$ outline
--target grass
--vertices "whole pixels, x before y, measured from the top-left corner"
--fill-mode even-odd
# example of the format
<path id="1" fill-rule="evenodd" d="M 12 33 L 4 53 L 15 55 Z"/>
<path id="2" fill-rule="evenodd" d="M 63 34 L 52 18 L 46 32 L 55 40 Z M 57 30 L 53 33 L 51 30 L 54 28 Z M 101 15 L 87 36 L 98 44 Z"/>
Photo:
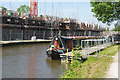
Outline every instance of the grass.
<path id="1" fill-rule="evenodd" d="M 118 50 L 120 50 L 120 45 L 118 45 Z"/>
<path id="2" fill-rule="evenodd" d="M 118 47 L 119 49 L 120 45 L 114 45 L 112 46 L 111 46 L 101 51 L 100 52 L 101 56 L 102 55 L 114 56 L 118 51 Z"/>
<path id="3" fill-rule="evenodd" d="M 61 75 L 61 78 L 104 78 L 104 74 L 105 75 L 107 70 L 108 70 L 110 64 L 112 63 L 113 59 L 112 57 L 103 56 L 101 57 L 90 57 L 84 62 L 83 63 L 78 61 L 79 60 L 72 60 L 74 61 L 70 64 L 69 69 L 68 69 L 64 72 L 65 73 Z M 101 55 L 114 55 L 116 54 L 118 50 L 118 46 L 119 46 L 119 50 L 120 49 L 120 45 L 112 45 L 114 46 L 111 46 L 101 51 Z"/>

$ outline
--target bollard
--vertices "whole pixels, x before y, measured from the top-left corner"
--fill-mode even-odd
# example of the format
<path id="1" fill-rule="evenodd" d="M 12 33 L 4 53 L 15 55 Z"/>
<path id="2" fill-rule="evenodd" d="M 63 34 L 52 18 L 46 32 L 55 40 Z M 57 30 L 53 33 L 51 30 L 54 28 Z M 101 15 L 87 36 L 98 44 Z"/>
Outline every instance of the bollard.
<path id="1" fill-rule="evenodd" d="M 96 55 L 98 55 L 97 50 L 96 51 Z"/>
<path id="2" fill-rule="evenodd" d="M 68 69 L 68 65 L 67 67 L 68 63 L 68 48 L 67 50 L 67 54 L 66 65 L 66 71 Z"/>
<path id="3" fill-rule="evenodd" d="M 73 49 L 72 51 L 72 55 L 71 64 L 73 61 Z"/>
<path id="4" fill-rule="evenodd" d="M 68 62 L 68 48 L 67 50 L 67 64 Z"/>
<path id="5" fill-rule="evenodd" d="M 99 51 L 99 56 L 100 54 L 100 49 Z"/>

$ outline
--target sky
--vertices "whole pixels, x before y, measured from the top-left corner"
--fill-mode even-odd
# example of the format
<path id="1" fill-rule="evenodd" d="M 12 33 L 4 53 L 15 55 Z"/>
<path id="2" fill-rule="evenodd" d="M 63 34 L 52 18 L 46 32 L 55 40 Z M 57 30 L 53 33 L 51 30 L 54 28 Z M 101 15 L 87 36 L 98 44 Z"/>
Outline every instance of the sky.
<path id="1" fill-rule="evenodd" d="M 39 1 L 38 2 L 38 15 L 42 15 L 40 14 L 45 15 L 56 16 L 70 18 L 68 17 L 77 19 L 78 22 L 84 22 L 89 23 L 102 25 L 100 26 L 104 27 L 108 27 L 108 25 L 104 24 L 103 23 L 99 21 L 94 17 L 93 16 L 93 15 L 95 13 L 91 12 L 92 7 L 90 6 L 90 2 L 86 0 L 84 1 L 79 2 L 77 1 L 71 2 L 74 0 L 67 2 L 69 1 L 63 2 L 60 1 L 56 2 L 58 1 L 54 2 L 53 1 L 47 2 L 49 1 L 45 2 L 47 0 L 41 1 L 43 0 Z M 17 9 L 18 7 L 19 9 L 20 5 L 25 5 L 30 6 L 30 4 L 29 0 L 26 2 L 17 1 L 9 0 L 9 2 L 7 1 L 3 1 L 0 5 L 1 6 L 3 6 L 7 8 L 8 9 L 16 11 Z M 111 24 L 110 29 L 113 29 L 114 27 L 114 23 L 112 23 L 112 26 Z"/>

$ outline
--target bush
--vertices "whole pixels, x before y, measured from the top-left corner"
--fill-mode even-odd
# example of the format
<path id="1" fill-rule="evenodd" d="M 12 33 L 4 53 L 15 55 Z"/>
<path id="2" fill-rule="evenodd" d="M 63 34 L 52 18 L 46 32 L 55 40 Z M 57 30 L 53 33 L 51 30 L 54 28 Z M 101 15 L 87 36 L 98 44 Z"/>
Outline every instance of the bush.
<path id="1" fill-rule="evenodd" d="M 81 50 L 82 49 L 81 46 L 77 45 L 72 49 L 77 50 Z"/>

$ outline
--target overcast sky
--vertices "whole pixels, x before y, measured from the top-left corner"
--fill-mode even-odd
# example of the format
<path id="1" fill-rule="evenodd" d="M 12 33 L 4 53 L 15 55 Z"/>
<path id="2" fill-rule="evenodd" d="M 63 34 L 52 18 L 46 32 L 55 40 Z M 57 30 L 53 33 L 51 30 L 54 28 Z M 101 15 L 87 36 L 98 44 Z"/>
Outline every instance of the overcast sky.
<path id="1" fill-rule="evenodd" d="M 78 20 L 78 22 L 85 22 L 95 24 L 93 23 L 98 24 L 99 24 L 103 27 L 107 27 L 107 25 L 102 23 L 102 22 L 97 21 L 97 19 L 93 17 L 93 13 L 91 11 L 92 7 L 90 5 L 89 0 L 83 0 L 85 1 L 81 0 L 82 1 L 78 0 L 74 0 L 74 3 L 73 0 L 69 0 L 69 3 L 68 0 L 64 0 L 65 1 L 67 2 L 62 2 L 63 0 L 50 0 L 52 1 L 48 0 L 38 0 L 39 4 L 38 2 L 38 14 L 41 15 L 41 14 L 44 15 L 44 14 L 47 15 L 52 15 L 61 17 L 65 17 L 70 18 L 68 17 L 74 18 Z M 24 4 L 28 6 L 30 6 L 30 1 L 28 0 L 23 0 L 27 2 L 22 2 L 19 0 L 15 1 L 17 0 L 4 0 L 0 5 L 1 6 L 7 7 L 6 8 L 11 10 L 11 9 L 16 11 L 18 7 L 19 9 L 20 5 L 24 5 Z M 110 28 L 110 29 L 114 28 L 114 24 L 112 24 Z M 53 2 L 54 1 L 56 2 Z"/>

